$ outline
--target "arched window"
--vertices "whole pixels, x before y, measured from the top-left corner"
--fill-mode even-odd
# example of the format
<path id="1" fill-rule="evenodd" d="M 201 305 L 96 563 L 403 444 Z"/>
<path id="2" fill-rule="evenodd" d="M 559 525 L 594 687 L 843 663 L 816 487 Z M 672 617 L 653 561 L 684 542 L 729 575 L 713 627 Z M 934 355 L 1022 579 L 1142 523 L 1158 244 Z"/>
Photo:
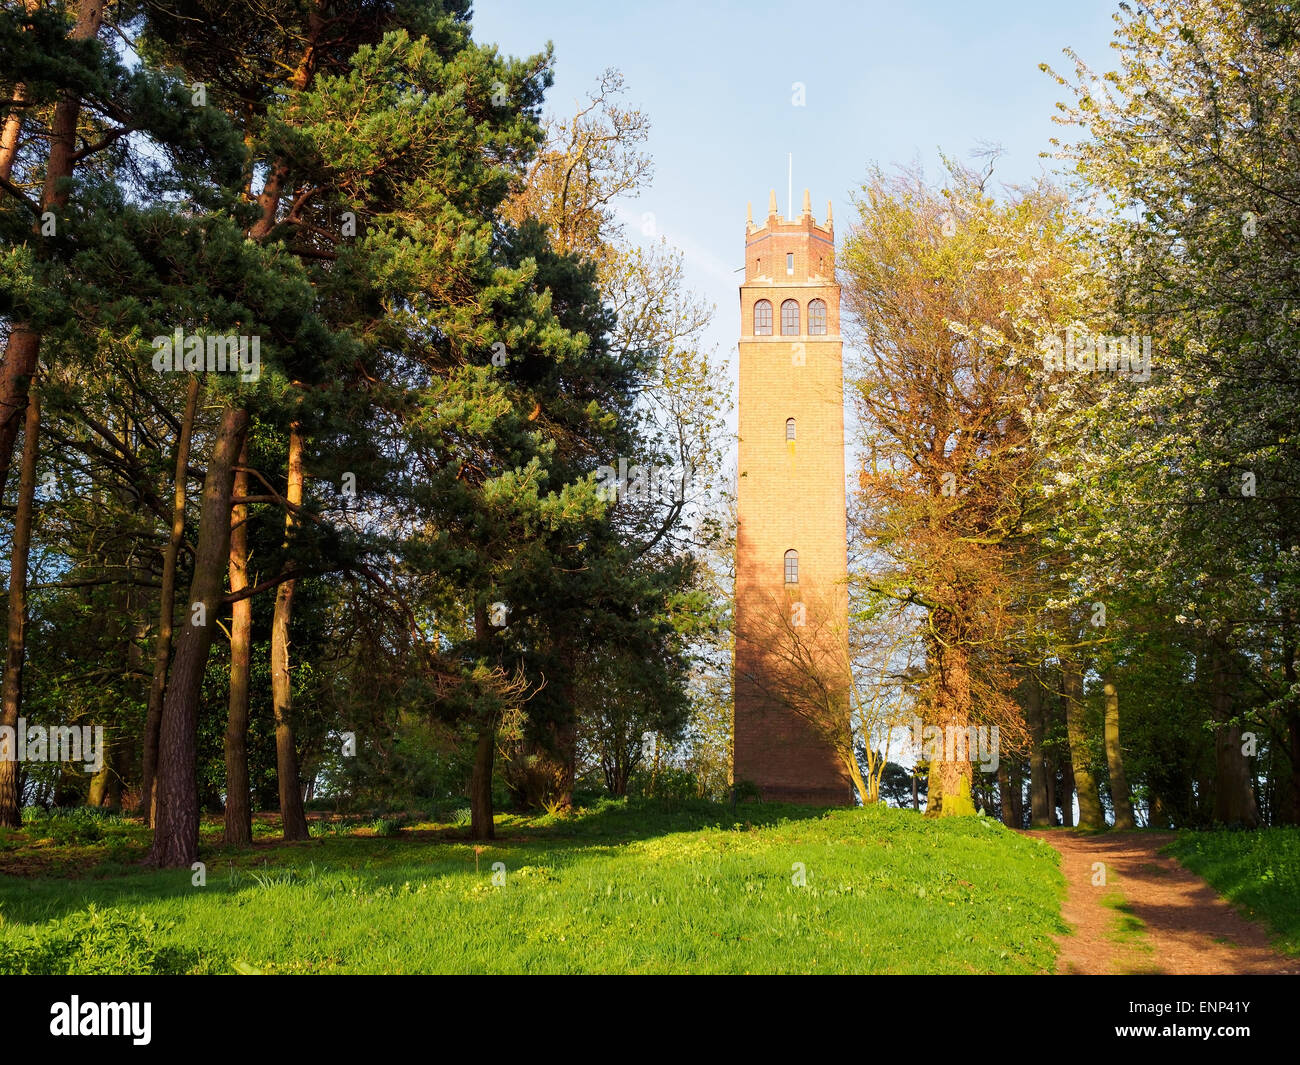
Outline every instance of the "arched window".
<path id="1" fill-rule="evenodd" d="M 808 312 L 809 333 L 815 335 L 823 335 L 827 333 L 826 303 L 819 299 L 814 299 L 809 303 Z"/>
<path id="2" fill-rule="evenodd" d="M 781 315 L 782 335 L 789 336 L 800 334 L 800 312 L 799 305 L 796 300 L 790 299 L 783 302 L 781 306 Z"/>
<path id="3" fill-rule="evenodd" d="M 790 584 L 794 584 L 798 583 L 798 553 L 794 550 L 788 550 L 784 556 L 785 578 L 785 583 Z"/>
<path id="4" fill-rule="evenodd" d="M 771 302 L 767 300 L 758 300 L 754 306 L 754 335 L 772 335 L 773 329 L 773 315 Z"/>
<path id="5" fill-rule="evenodd" d="M 796 438 L 796 421 L 793 417 L 786 420 L 786 441 L 794 441 Z"/>

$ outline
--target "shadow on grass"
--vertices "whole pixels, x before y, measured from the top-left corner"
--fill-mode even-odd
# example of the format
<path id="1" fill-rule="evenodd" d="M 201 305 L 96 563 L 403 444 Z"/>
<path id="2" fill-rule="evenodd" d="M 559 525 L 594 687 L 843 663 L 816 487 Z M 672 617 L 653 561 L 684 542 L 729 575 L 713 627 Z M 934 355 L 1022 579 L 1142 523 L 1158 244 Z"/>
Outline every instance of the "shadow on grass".
<path id="1" fill-rule="evenodd" d="M 474 841 L 467 826 L 435 825 L 406 828 L 394 836 L 375 836 L 363 817 L 337 821 L 338 829 L 299 843 L 286 843 L 266 833 L 274 817 L 262 817 L 251 848 L 221 845 L 219 822 L 205 821 L 201 830 L 202 887 L 196 883 L 200 874 L 190 869 L 151 869 L 141 864 L 150 834 L 142 825 L 131 835 L 131 859 L 123 860 L 122 842 L 114 854 L 96 846 L 67 847 L 45 840 L 12 850 L 0 862 L 0 920 L 32 924 L 61 918 L 92 905 L 131 909 L 145 902 L 194 897 L 195 892 L 241 894 L 260 890 L 268 882 L 308 885 L 319 879 L 349 876 L 362 878 L 371 890 L 398 887 L 413 877 L 455 875 L 473 868 L 485 876 L 494 861 L 513 857 L 511 864 L 543 864 L 557 870 L 597 853 L 616 858 L 619 845 L 711 828 L 723 831 L 750 831 L 823 818 L 834 809 L 774 803 L 714 803 L 702 800 L 603 799 L 591 805 L 558 815 L 499 814 L 494 841 Z"/>
<path id="2" fill-rule="evenodd" d="M 568 838 L 589 840 L 632 841 L 712 827 L 722 829 L 773 827 L 782 823 L 820 819 L 836 808 L 802 806 L 790 804 L 753 802 L 730 804 L 698 800 L 629 799 L 625 800 L 602 800 L 592 806 L 557 816 L 541 815 L 516 824 L 498 824 L 499 839 L 551 839 Z"/>

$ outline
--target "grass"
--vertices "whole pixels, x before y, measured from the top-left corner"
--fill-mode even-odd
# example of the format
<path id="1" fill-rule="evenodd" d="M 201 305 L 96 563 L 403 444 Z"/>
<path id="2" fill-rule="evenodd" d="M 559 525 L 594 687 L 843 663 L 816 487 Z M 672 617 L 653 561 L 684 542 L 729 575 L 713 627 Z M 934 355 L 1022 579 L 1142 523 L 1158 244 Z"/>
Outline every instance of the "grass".
<path id="1" fill-rule="evenodd" d="M 1121 954 L 1117 964 L 1117 972 L 1124 974 L 1152 973 L 1161 971 L 1154 965 L 1154 950 L 1146 935 L 1146 925 L 1135 913 L 1132 906 L 1120 890 L 1116 890 L 1101 899 L 1102 905 L 1115 911 L 1115 922 L 1107 937 L 1120 948 Z"/>
<path id="2" fill-rule="evenodd" d="M 573 814 L 499 818 L 497 842 L 474 845 L 457 824 L 407 821 L 396 835 L 370 821 L 314 825 L 314 840 L 292 846 L 264 840 L 241 852 L 209 846 L 220 826 L 205 825 L 206 886 L 194 887 L 191 870 L 147 871 L 134 866 L 145 844 L 144 830 L 124 822 L 93 842 L 42 842 L 40 826 L 11 834 L 0 853 L 0 971 L 58 967 L 75 940 L 84 966 L 86 926 L 104 939 L 99 958 L 122 956 L 121 971 L 376 973 L 423 972 L 1030 973 L 1052 971 L 1063 883 L 1053 849 L 979 817 L 928 821 L 909 811 L 879 808 L 825 811 L 768 804 L 739 806 L 607 801 Z"/>
<path id="3" fill-rule="evenodd" d="M 1165 849 L 1189 869 L 1207 880 L 1217 892 L 1242 908 L 1248 916 L 1263 918 L 1275 935 L 1277 948 L 1293 955 L 1300 954 L 1300 827 L 1272 827 L 1251 831 L 1183 832 Z"/>
<path id="4" fill-rule="evenodd" d="M 1116 892 L 1101 899 L 1103 905 L 1116 911 L 1116 923 L 1111 935 L 1112 940 L 1123 945 L 1136 946 L 1141 942 L 1145 931 L 1145 923 L 1134 913 L 1131 905 L 1121 893 Z"/>

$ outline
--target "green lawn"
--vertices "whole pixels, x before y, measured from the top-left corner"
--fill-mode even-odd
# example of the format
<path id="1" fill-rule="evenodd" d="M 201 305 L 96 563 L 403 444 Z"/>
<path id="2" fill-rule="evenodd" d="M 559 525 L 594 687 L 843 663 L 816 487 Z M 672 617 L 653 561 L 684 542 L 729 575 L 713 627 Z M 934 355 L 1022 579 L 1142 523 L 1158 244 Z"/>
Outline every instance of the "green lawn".
<path id="1" fill-rule="evenodd" d="M 139 826 L 110 822 L 100 840 L 40 843 L 35 838 L 54 830 L 35 825 L 0 838 L 0 971 L 68 970 L 230 972 L 702 972 L 1033 973 L 1053 970 L 1062 881 L 1053 849 L 979 817 L 928 821 L 911 812 L 887 809 L 821 811 L 767 804 L 738 806 L 606 802 L 563 818 L 500 818 L 499 839 L 476 854 L 463 829 L 423 822 L 383 839 L 370 828 L 317 825 L 318 839 L 289 847 L 266 839 L 239 853 L 206 846 L 207 885 L 193 887 L 191 871 L 146 872 L 134 867 L 145 838 Z M 493 864 L 505 863 L 504 885 L 493 883 Z M 797 863 L 802 863 L 806 885 L 797 885 Z"/>
<path id="2" fill-rule="evenodd" d="M 1300 956 L 1300 827 L 1273 827 L 1251 831 L 1184 832 L 1166 849 L 1190 870 L 1206 879 L 1217 892 L 1242 907 L 1248 916 L 1263 918 L 1277 935 L 1277 948 Z"/>

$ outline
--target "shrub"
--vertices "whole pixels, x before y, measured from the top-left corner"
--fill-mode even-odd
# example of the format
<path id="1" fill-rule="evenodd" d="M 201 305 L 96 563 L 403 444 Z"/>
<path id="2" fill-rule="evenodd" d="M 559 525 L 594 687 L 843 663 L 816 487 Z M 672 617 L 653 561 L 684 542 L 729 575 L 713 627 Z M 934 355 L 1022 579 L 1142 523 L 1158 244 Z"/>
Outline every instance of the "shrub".
<path id="1" fill-rule="evenodd" d="M 192 968 L 195 960 L 193 954 L 160 944 L 159 939 L 168 926 L 160 925 L 141 913 L 130 914 L 116 909 L 98 909 L 93 906 L 52 921 L 31 933 L 0 940 L 0 975 L 180 975 Z"/>
<path id="2" fill-rule="evenodd" d="M 22 814 L 24 829 L 31 835 L 41 839 L 50 839 L 61 845 L 72 845 L 98 842 L 104 838 L 108 830 L 121 830 L 126 824 L 119 814 L 93 807 L 56 808 L 47 811 L 37 807 L 26 807 Z"/>
<path id="3" fill-rule="evenodd" d="M 695 775 L 690 771 L 669 765 L 660 767 L 652 773 L 647 769 L 638 770 L 629 788 L 629 793 L 656 798 L 682 800 L 695 799 L 699 797 L 700 791 L 699 783 Z"/>

